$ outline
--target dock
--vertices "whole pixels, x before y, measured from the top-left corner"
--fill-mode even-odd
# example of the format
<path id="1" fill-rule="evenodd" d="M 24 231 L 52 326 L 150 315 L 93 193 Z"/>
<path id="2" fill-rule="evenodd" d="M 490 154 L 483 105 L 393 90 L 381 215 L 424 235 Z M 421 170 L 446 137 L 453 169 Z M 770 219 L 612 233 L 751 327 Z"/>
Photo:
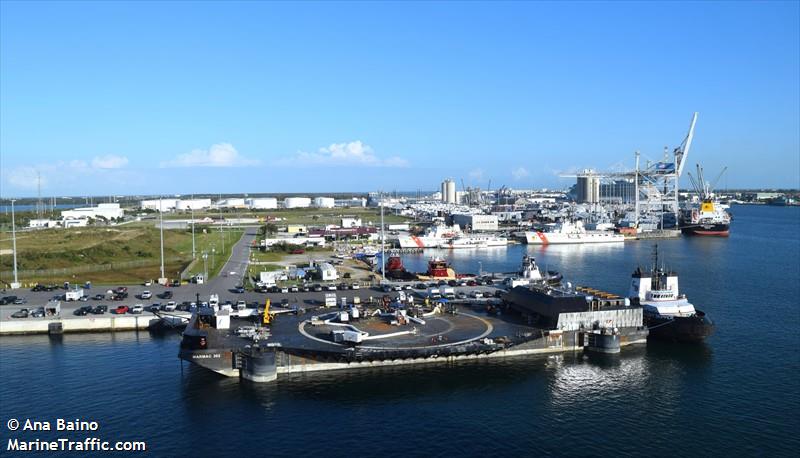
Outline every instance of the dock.
<path id="1" fill-rule="evenodd" d="M 159 322 L 160 318 L 149 312 L 135 315 L 121 315 L 70 317 L 59 317 L 32 319 L 24 319 L 16 321 L 4 320 L 0 322 L 0 336 L 34 334 L 50 334 L 73 333 L 130 331 L 147 329 Z M 178 312 L 173 315 L 185 316 L 188 320 L 190 314 L 186 312 Z"/>

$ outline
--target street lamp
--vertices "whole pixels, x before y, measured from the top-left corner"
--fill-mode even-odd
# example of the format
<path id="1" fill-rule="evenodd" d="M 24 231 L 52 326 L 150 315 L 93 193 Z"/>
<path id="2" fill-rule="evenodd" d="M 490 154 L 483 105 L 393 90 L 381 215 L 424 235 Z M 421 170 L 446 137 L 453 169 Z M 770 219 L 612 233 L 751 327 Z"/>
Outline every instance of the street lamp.
<path id="1" fill-rule="evenodd" d="M 215 267 L 215 251 L 216 253 L 215 247 L 212 247 L 212 271 Z"/>
<path id="2" fill-rule="evenodd" d="M 15 235 L 15 219 L 14 204 L 15 200 L 11 200 L 12 220 L 12 239 L 13 261 L 14 283 L 10 285 L 12 290 L 21 287 L 18 280 L 17 259 L 16 237 Z"/>
<path id="3" fill-rule="evenodd" d="M 207 263 L 207 258 L 208 256 L 207 252 L 203 252 L 202 256 L 204 264 L 204 281 L 206 280 L 208 276 Z"/>

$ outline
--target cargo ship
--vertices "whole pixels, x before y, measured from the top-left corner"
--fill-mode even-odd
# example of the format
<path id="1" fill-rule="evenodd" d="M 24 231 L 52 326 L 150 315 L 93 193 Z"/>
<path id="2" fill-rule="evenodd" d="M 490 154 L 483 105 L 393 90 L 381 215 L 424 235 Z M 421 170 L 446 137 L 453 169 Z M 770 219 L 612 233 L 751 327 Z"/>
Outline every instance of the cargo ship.
<path id="1" fill-rule="evenodd" d="M 637 302 L 643 307 L 645 323 L 650 331 L 650 338 L 672 341 L 685 342 L 697 342 L 702 341 L 713 333 L 714 325 L 704 312 L 696 309 L 688 300 L 686 295 L 680 293 L 677 273 L 659 266 L 657 245 L 654 250 L 654 262 L 651 271 L 646 271 L 639 268 L 633 273 L 629 295 L 633 302 Z"/>
<path id="2" fill-rule="evenodd" d="M 705 181 L 702 167 L 697 164 L 697 177 L 689 175 L 696 194 L 700 199 L 699 205 L 691 205 L 681 212 L 680 225 L 681 232 L 686 235 L 713 236 L 728 237 L 730 228 L 731 216 L 712 191 L 713 185 Z M 724 168 L 720 176 L 726 171 Z"/>
<path id="3" fill-rule="evenodd" d="M 602 243 L 624 242 L 625 239 L 623 235 L 605 231 L 587 231 L 584 226 L 582 221 L 579 220 L 575 222 L 564 221 L 551 226 L 545 231 L 529 231 L 525 232 L 525 237 L 526 243 L 534 245 L 567 244 Z"/>

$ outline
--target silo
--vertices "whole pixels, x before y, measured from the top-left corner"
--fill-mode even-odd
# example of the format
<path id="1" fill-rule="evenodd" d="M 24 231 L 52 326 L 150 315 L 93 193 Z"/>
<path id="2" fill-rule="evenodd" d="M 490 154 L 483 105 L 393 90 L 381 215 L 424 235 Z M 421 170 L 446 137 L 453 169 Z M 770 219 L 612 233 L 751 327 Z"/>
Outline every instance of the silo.
<path id="1" fill-rule="evenodd" d="M 451 180 L 447 180 L 447 202 L 450 203 L 457 203 L 456 194 L 456 187 L 455 182 Z"/>

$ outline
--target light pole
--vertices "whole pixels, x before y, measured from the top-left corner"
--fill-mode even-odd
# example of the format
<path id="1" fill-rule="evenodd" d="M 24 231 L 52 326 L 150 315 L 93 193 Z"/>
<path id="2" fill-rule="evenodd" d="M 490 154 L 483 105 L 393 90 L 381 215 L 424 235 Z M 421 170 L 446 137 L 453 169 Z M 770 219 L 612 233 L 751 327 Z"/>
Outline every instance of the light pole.
<path id="1" fill-rule="evenodd" d="M 164 255 L 164 251 L 163 228 L 163 205 L 161 195 L 159 198 L 159 216 L 160 238 L 160 251 L 161 263 L 160 267 L 161 277 L 160 277 L 163 283 L 165 278 Z"/>
<path id="2" fill-rule="evenodd" d="M 15 217 L 14 204 L 15 200 L 11 200 L 12 220 L 12 239 L 13 261 L 14 282 L 11 286 L 11 289 L 19 288 L 17 264 L 17 253 L 15 231 Z"/>
<path id="3" fill-rule="evenodd" d="M 212 247 L 212 271 L 215 267 L 215 251 L 216 253 L 215 247 Z"/>
<path id="4" fill-rule="evenodd" d="M 192 241 L 192 258 L 195 259 L 196 257 L 195 233 L 195 227 L 194 216 L 193 205 L 194 203 L 193 194 L 190 202 L 191 218 Z"/>
<path id="5" fill-rule="evenodd" d="M 207 252 L 203 252 L 202 256 L 204 264 L 204 282 L 205 282 L 208 276 L 207 263 L 207 259 L 208 255 Z"/>

